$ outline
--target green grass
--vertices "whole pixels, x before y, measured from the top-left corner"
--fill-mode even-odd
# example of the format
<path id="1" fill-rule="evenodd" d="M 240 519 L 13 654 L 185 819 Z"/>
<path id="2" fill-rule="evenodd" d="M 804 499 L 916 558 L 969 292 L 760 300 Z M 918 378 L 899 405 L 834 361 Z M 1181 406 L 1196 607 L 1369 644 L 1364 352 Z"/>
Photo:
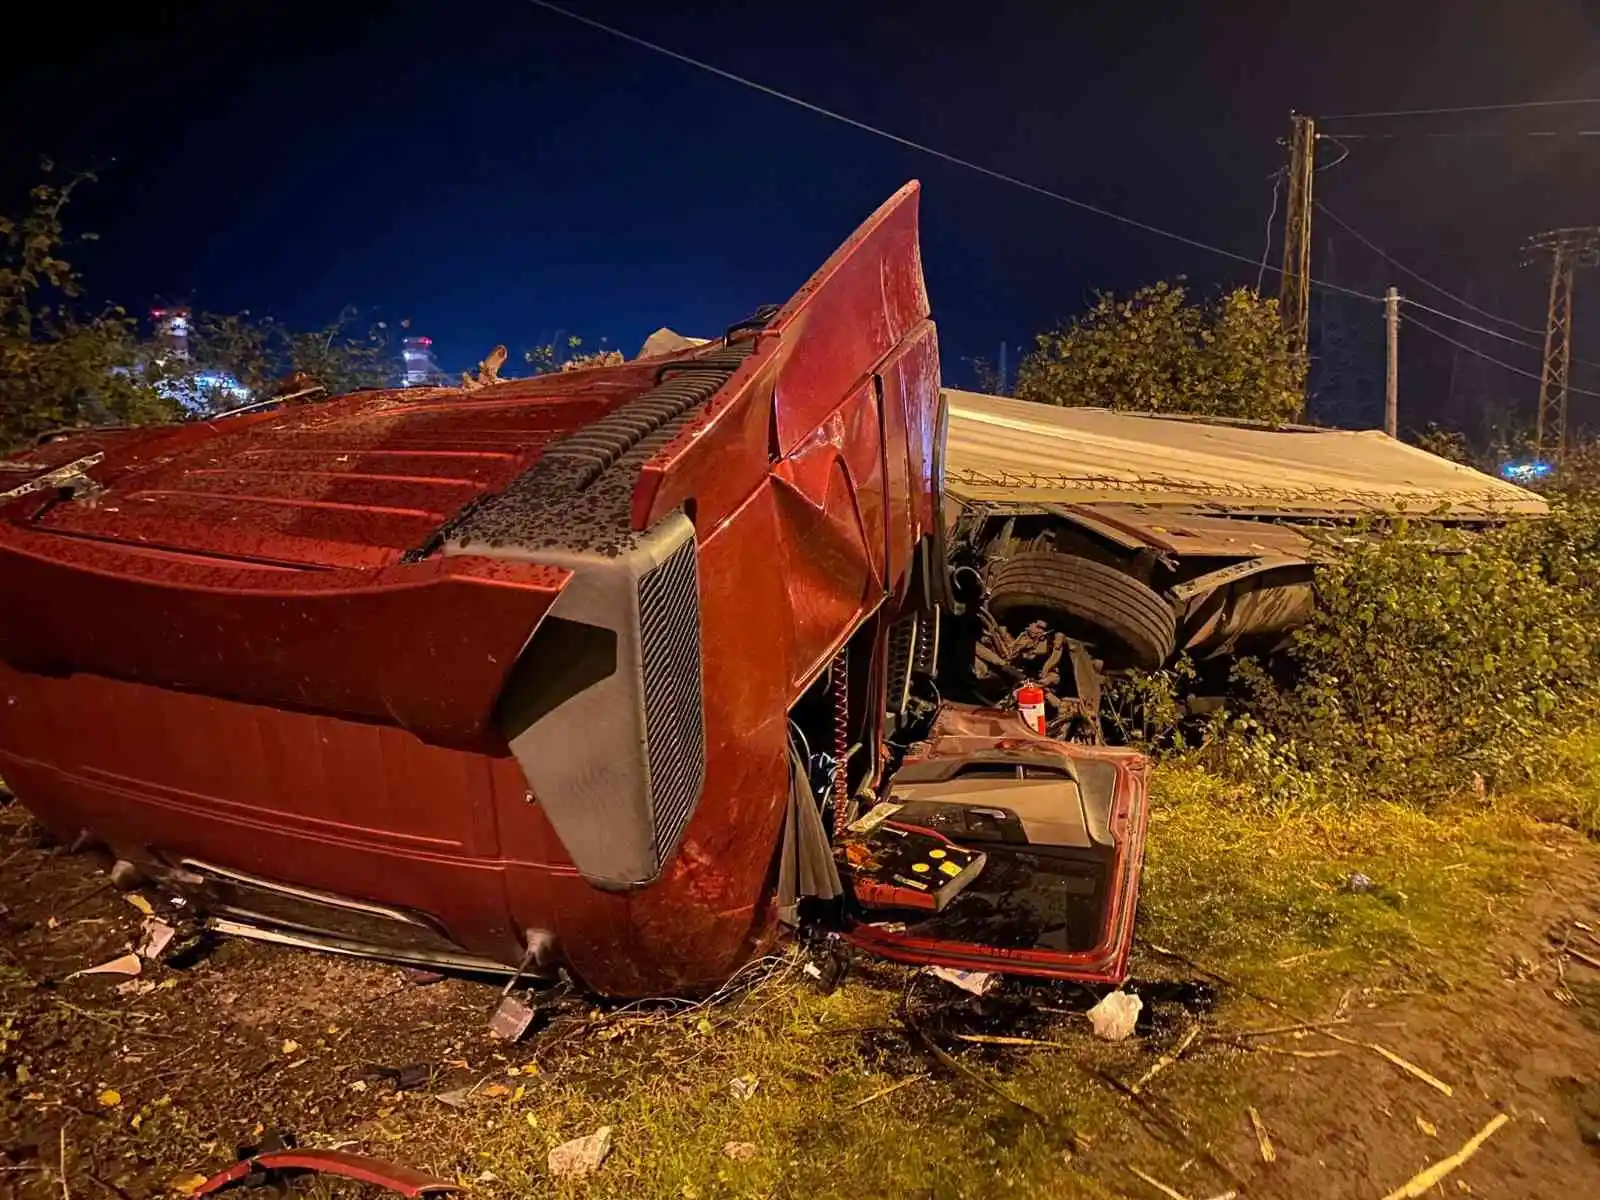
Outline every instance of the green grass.
<path id="1" fill-rule="evenodd" d="M 1398 966 L 1449 975 L 1461 934 L 1478 927 L 1543 868 L 1538 827 L 1526 797 L 1424 808 L 1385 803 L 1303 806 L 1268 803 L 1197 768 L 1178 764 L 1156 771 L 1141 920 L 1143 939 L 1178 949 L 1273 996 L 1306 999 L 1338 982 Z M 1357 873 L 1371 880 L 1371 890 L 1355 890 L 1350 882 Z"/>
<path id="2" fill-rule="evenodd" d="M 1130 1127 L 1126 1107 L 1084 1069 L 1093 1066 L 1130 1080 L 1152 1061 L 1150 1047 L 1095 1043 L 1077 1018 L 1061 1017 L 1057 1036 L 1075 1049 L 963 1056 L 963 1060 L 1044 1115 L 1043 1121 L 1021 1113 L 964 1079 L 924 1079 L 864 1105 L 860 1102 L 930 1064 L 904 1045 L 883 1061 L 863 1051 L 859 1029 L 893 1029 L 899 972 L 877 966 L 826 998 L 788 976 L 761 987 L 730 1008 L 651 1021 L 610 1041 L 591 1036 L 576 1051 L 552 1051 L 538 1076 L 516 1078 L 524 1094 L 484 1114 L 455 1167 L 469 1178 L 487 1169 L 501 1182 L 482 1185 L 522 1195 L 546 1186 L 544 1159 L 551 1146 L 609 1124 L 615 1129 L 615 1150 L 602 1172 L 562 1193 L 597 1197 L 848 1196 L 1097 1196 L 1129 1193 L 1118 1156 L 1178 1169 Z M 1191 956 L 1253 989 L 1308 1009 L 1330 1008 L 1344 988 L 1404 976 L 1409 986 L 1444 986 L 1474 963 L 1458 947 L 1483 945 L 1483 928 L 1543 870 L 1542 828 L 1529 813 L 1571 812 L 1587 778 L 1490 803 L 1445 805 L 1431 811 L 1394 805 L 1275 806 L 1187 765 L 1157 770 L 1139 936 Z M 1219 1057 L 1183 1068 L 1220 1123 L 1236 1118 L 1238 1065 Z M 748 1101 L 733 1097 L 729 1083 L 750 1075 L 761 1085 Z M 758 1147 L 750 1162 L 731 1161 L 722 1150 L 731 1141 Z M 1341 885 L 1353 871 L 1371 876 L 1373 890 L 1356 894 Z M 1242 1017 L 1252 1002 L 1234 993 L 1218 1019 Z M 1073 1161 L 1077 1136 L 1089 1138 L 1091 1151 Z M 1140 970 L 1160 969 L 1164 960 L 1146 955 Z"/>

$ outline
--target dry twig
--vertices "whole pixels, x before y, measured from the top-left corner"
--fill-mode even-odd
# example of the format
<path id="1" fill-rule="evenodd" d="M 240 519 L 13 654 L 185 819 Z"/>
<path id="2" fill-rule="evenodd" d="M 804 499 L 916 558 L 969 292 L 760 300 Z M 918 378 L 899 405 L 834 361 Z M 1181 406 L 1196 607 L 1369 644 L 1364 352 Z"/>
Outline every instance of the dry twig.
<path id="1" fill-rule="evenodd" d="M 1264 1162 L 1270 1164 L 1276 1162 L 1277 1154 L 1264 1123 L 1258 1111 L 1252 1106 L 1247 1108 L 1248 1116 L 1257 1140 L 1261 1156 Z"/>
<path id="2" fill-rule="evenodd" d="M 1506 1113 L 1496 1115 L 1486 1126 L 1464 1144 L 1457 1153 L 1430 1166 L 1387 1195 L 1383 1200 L 1414 1200 L 1423 1196 L 1438 1183 L 1472 1157 L 1487 1139 L 1510 1120 Z"/>
<path id="3" fill-rule="evenodd" d="M 1326 1030 L 1321 1030 L 1324 1036 L 1351 1045 L 1370 1049 L 1406 1072 L 1449 1097 L 1453 1097 L 1453 1089 L 1447 1084 L 1420 1067 L 1380 1044 L 1360 1041 Z"/>
<path id="4" fill-rule="evenodd" d="M 865 1106 L 911 1084 L 918 1082 L 927 1077 L 920 1075 L 913 1075 L 881 1089 L 864 1098 L 847 1105 L 845 1111 L 851 1111 Z"/>
<path id="5" fill-rule="evenodd" d="M 1199 1036 L 1201 1029 L 1196 1024 L 1174 1050 L 1161 1056 L 1131 1087 L 1132 1092 L 1137 1095 L 1156 1075 L 1178 1061 Z"/>

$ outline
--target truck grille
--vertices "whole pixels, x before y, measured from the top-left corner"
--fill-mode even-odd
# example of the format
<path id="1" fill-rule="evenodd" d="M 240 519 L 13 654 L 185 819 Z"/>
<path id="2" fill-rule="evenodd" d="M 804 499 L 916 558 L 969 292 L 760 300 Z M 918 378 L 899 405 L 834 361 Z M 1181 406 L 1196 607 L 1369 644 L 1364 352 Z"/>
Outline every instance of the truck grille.
<path id="1" fill-rule="evenodd" d="M 657 862 L 662 867 L 673 852 L 698 802 L 704 782 L 705 740 L 701 699 L 701 658 L 695 539 L 691 538 L 639 581 L 640 643 L 650 797 Z"/>

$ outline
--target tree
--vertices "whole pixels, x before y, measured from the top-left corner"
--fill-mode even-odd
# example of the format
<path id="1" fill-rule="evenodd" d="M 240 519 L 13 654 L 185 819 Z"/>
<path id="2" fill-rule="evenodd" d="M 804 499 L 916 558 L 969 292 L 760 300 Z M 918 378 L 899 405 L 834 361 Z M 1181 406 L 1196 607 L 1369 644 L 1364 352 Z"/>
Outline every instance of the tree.
<path id="1" fill-rule="evenodd" d="M 236 314 L 202 314 L 195 322 L 191 356 L 197 372 L 224 370 L 256 397 L 265 399 L 285 378 L 302 378 L 334 396 L 361 388 L 393 386 L 398 367 L 386 322 L 370 320 L 363 324 L 360 310 L 350 305 L 333 321 L 319 329 L 297 332 L 271 317 L 256 317 L 247 311 Z M 201 387 L 201 411 L 218 412 L 237 405 L 240 401 L 226 390 L 209 395 Z"/>
<path id="2" fill-rule="evenodd" d="M 174 419 L 179 406 L 154 388 L 143 372 L 136 322 L 115 306 L 85 316 L 73 304 L 82 296 L 79 274 L 62 256 L 66 243 L 62 214 L 74 190 L 88 176 L 81 176 L 59 183 L 50 178 L 31 189 L 27 208 L 20 217 L 0 217 L 0 451 L 24 447 L 50 428 L 90 424 L 137 424 Z M 54 172 L 46 162 L 46 177 Z"/>
<path id="3" fill-rule="evenodd" d="M 1278 422 L 1294 419 L 1303 409 L 1306 363 L 1281 325 L 1276 302 L 1262 297 L 1252 289 L 1238 288 L 1209 303 L 1190 303 L 1185 286 L 1162 282 L 1141 289 L 1124 300 L 1103 292 L 1092 309 L 1063 328 L 1041 334 L 1019 369 L 1016 394 L 1019 398 L 1066 406 L 1097 406 L 1134 411 L 1197 414 Z"/>

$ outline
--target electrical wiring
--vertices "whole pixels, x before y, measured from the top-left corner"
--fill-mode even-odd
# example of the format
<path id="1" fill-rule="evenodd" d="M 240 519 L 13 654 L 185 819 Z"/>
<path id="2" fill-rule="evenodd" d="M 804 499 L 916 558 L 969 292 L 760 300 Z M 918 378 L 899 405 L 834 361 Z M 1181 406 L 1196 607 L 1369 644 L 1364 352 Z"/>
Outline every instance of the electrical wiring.
<path id="1" fill-rule="evenodd" d="M 1487 354 L 1467 344 L 1450 337 L 1432 328 L 1428 325 L 1414 318 L 1410 318 L 1406 323 L 1406 327 L 1420 329 L 1444 342 L 1475 356 L 1514 374 L 1537 381 L 1542 379 L 1538 373 L 1528 371 Z M 1572 394 L 1593 397 L 1600 397 L 1600 392 L 1569 386 L 1567 390 Z"/>
<path id="2" fill-rule="evenodd" d="M 1470 311 L 1527 333 L 1542 335 L 1544 330 L 1527 326 L 1484 309 L 1472 303 L 1424 277 L 1389 254 L 1329 209 L 1321 201 L 1315 201 L 1315 208 L 1384 260 L 1416 281 L 1454 301 Z"/>
<path id="3" fill-rule="evenodd" d="M 1487 104 L 1336 114 L 1322 116 L 1319 120 L 1347 120 L 1397 118 L 1420 116 L 1521 110 L 1573 106 L 1600 105 L 1600 97 Z"/>
<path id="4" fill-rule="evenodd" d="M 940 160 L 1120 224 L 1254 267 L 1260 265 L 1254 258 L 1113 211 L 983 165 L 870 124 L 641 37 L 545 0 L 525 0 L 527 4 L 556 14 L 619 39 L 813 113 Z M 1381 298 L 1312 278 L 1311 284 L 1320 289 L 1375 302 Z M 1268 269 L 1281 274 L 1281 268 L 1269 265 Z"/>

